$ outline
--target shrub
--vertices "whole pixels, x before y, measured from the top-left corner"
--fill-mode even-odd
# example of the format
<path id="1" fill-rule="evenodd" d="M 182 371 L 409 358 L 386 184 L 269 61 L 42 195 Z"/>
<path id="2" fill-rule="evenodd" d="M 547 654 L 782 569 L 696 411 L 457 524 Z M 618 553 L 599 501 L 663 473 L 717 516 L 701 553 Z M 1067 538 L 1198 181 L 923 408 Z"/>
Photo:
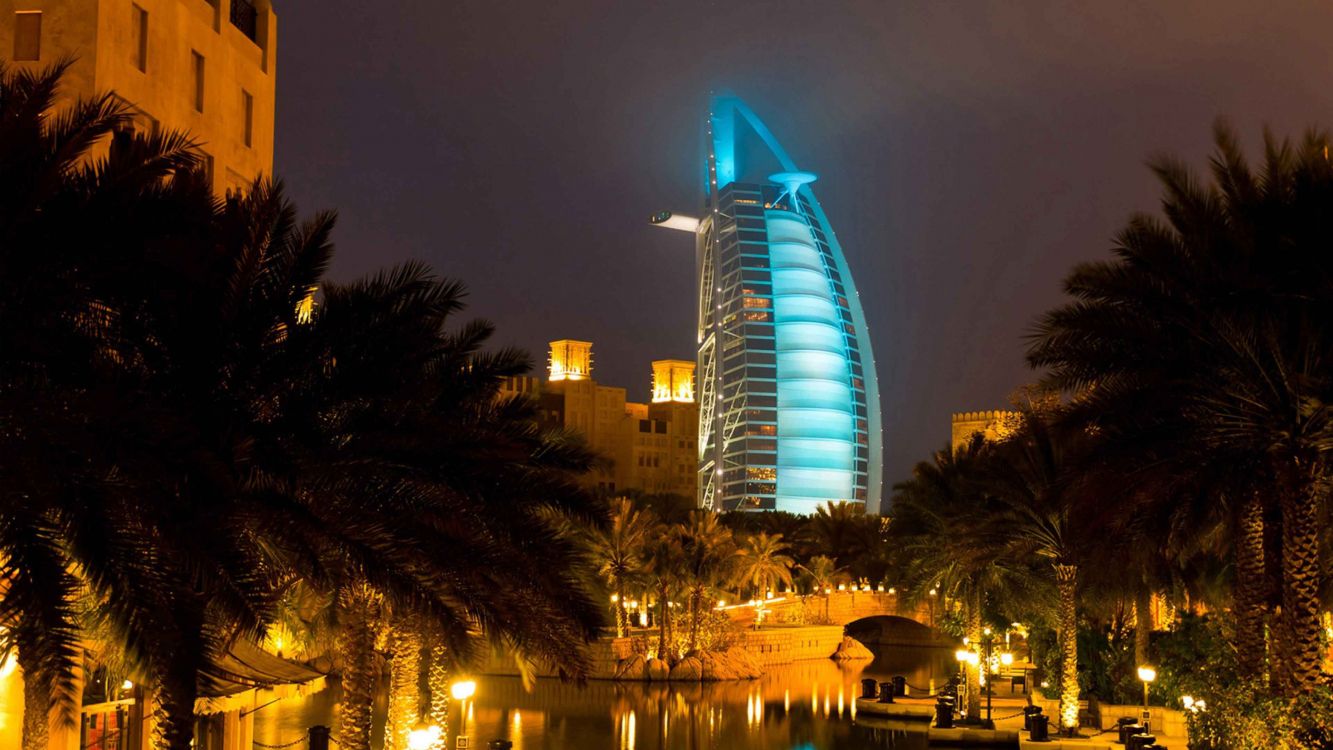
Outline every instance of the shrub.
<path id="1" fill-rule="evenodd" d="M 1273 697 L 1261 686 L 1251 683 L 1234 683 L 1229 686 L 1205 690 L 1207 709 L 1188 714 L 1190 750 L 1333 750 L 1333 689 L 1323 686 L 1292 700 Z"/>

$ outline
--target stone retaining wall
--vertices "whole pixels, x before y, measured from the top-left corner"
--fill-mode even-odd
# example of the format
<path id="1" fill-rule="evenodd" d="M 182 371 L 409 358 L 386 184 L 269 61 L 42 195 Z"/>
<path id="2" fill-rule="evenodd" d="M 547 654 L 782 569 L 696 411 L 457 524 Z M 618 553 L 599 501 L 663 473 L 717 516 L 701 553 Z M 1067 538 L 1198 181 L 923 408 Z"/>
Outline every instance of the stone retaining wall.
<path id="1" fill-rule="evenodd" d="M 1184 711 L 1157 706 L 1149 706 L 1149 730 L 1155 735 L 1187 736 L 1187 723 Z M 1126 717 L 1140 719 L 1143 709 L 1141 705 L 1123 705 L 1099 704 L 1098 709 L 1099 728 L 1106 729 L 1115 727 L 1119 718 Z"/>
<path id="2" fill-rule="evenodd" d="M 843 638 L 843 626 L 806 626 L 802 627 L 773 627 L 744 631 L 744 639 L 740 644 L 763 666 L 786 664 L 800 660 L 829 658 L 837 648 Z"/>
<path id="3" fill-rule="evenodd" d="M 764 667 L 808 659 L 828 659 L 835 652 L 843 637 L 843 626 L 820 626 L 786 627 L 776 626 L 756 630 L 744 630 L 739 644 Z M 602 638 L 587 647 L 592 664 L 589 677 L 593 679 L 614 679 L 619 661 L 633 654 L 632 638 Z M 500 675 L 516 675 L 520 672 L 508 654 L 491 653 L 478 670 L 483 674 Z M 555 676 L 555 670 L 539 665 L 538 676 Z M 648 637 L 649 642 L 655 643 L 655 639 Z"/>

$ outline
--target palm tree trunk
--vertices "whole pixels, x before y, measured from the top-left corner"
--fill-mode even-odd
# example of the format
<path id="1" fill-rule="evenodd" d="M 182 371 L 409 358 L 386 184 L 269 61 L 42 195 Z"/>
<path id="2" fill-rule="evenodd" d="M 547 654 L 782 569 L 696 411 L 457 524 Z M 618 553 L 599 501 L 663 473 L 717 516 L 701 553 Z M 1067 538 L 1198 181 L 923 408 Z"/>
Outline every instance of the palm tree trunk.
<path id="1" fill-rule="evenodd" d="M 41 673 L 37 660 L 29 658 L 33 650 L 20 646 L 17 655 L 17 662 L 23 678 L 23 693 L 22 746 L 23 750 L 47 750 L 49 739 L 50 716 L 49 712 L 53 702 L 50 680 Z"/>
<path id="2" fill-rule="evenodd" d="M 444 750 L 448 740 L 449 684 L 449 669 L 446 649 L 442 643 L 437 642 L 430 648 L 430 661 L 427 678 L 430 701 L 428 712 L 429 720 L 432 725 L 440 727 L 440 735 L 430 750 Z"/>
<path id="3" fill-rule="evenodd" d="M 1266 672 L 1266 646 L 1265 627 L 1268 616 L 1267 585 L 1265 565 L 1265 528 L 1262 496 L 1258 491 L 1247 493 L 1237 511 L 1233 543 L 1236 578 L 1233 594 L 1233 611 L 1236 623 L 1235 644 L 1241 673 L 1258 677 L 1261 681 Z"/>
<path id="4" fill-rule="evenodd" d="M 981 598 L 979 590 L 975 590 L 968 593 L 965 600 L 966 610 L 966 634 L 970 648 L 976 650 L 980 653 L 982 633 Z M 964 669 L 966 676 L 966 691 L 967 695 L 966 712 L 968 721 L 981 721 L 981 693 L 980 670 L 984 667 L 980 664 L 973 666 L 964 662 Z"/>
<path id="5" fill-rule="evenodd" d="M 1278 633 L 1281 645 L 1279 655 L 1284 663 L 1279 691 L 1289 696 L 1306 689 L 1312 689 L 1320 683 L 1322 662 L 1319 609 L 1320 559 L 1318 510 L 1326 498 L 1327 488 L 1323 478 L 1317 475 L 1310 477 L 1301 476 L 1303 486 L 1287 485 L 1282 492 L 1282 537 L 1283 573 L 1282 608 Z"/>
<path id="6" fill-rule="evenodd" d="M 697 586 L 691 589 L 690 598 L 690 627 L 688 652 L 693 652 L 697 649 L 699 628 L 702 615 L 701 609 L 702 605 L 703 593 L 702 587 Z"/>
<path id="7" fill-rule="evenodd" d="M 628 618 L 624 586 L 622 581 L 617 580 L 616 591 L 617 595 L 615 605 L 616 635 L 621 638 L 626 637 L 628 630 Z"/>
<path id="8" fill-rule="evenodd" d="M 176 657 L 168 667 L 158 675 L 156 689 L 154 693 L 154 726 L 153 747 L 157 750 L 190 750 L 194 739 L 195 719 L 194 709 L 197 696 L 198 669 L 192 658 L 183 654 Z"/>
<path id="9" fill-rule="evenodd" d="M 1058 636 L 1061 653 L 1060 696 L 1060 729 L 1071 736 L 1079 725 L 1079 702 L 1076 592 L 1078 569 L 1076 565 L 1056 564 L 1055 569 L 1059 597 L 1058 608 Z"/>
<path id="10" fill-rule="evenodd" d="M 1150 649 L 1150 639 L 1152 628 L 1152 615 L 1151 611 L 1152 591 L 1145 580 L 1141 580 L 1136 592 L 1135 609 L 1135 665 L 1146 665 L 1151 664 Z"/>
<path id="11" fill-rule="evenodd" d="M 667 660 L 667 633 L 669 625 L 669 604 L 666 585 L 659 585 L 657 590 L 659 610 L 658 619 L 659 639 L 658 637 L 657 658 Z"/>
<path id="12" fill-rule="evenodd" d="M 401 622 L 395 625 L 390 636 L 390 680 L 384 744 L 384 750 L 408 750 L 409 735 L 420 718 L 421 701 L 418 687 L 420 676 L 420 639 L 413 622 Z"/>
<path id="13" fill-rule="evenodd" d="M 378 609 L 375 594 L 363 585 L 354 585 L 342 593 L 339 603 L 342 613 L 343 625 L 339 637 L 338 647 L 342 665 L 342 696 L 339 719 L 339 750 L 370 750 L 373 699 L 378 675 L 375 665 L 375 624 Z"/>

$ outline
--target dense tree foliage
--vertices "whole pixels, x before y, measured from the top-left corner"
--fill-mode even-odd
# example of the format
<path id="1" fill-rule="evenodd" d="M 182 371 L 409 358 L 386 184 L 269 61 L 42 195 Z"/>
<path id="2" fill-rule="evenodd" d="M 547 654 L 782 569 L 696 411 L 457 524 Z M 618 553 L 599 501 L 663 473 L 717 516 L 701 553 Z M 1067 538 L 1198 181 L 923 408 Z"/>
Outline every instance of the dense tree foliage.
<path id="1" fill-rule="evenodd" d="M 238 639 L 261 640 L 280 615 L 282 597 L 298 582 L 338 603 L 346 674 L 344 746 L 367 748 L 370 736 L 357 706 L 375 677 L 374 639 L 392 616 L 398 634 L 438 641 L 460 662 L 472 657 L 478 637 L 490 638 L 579 676 L 588 666 L 581 647 L 601 626 L 602 612 L 584 586 L 582 549 L 557 520 L 594 517 L 594 500 L 579 481 L 593 458 L 575 439 L 538 430 L 532 404 L 498 398 L 502 380 L 528 370 L 529 360 L 517 351 L 485 349 L 492 327 L 483 321 L 456 323 L 463 287 L 412 263 L 345 285 L 327 280 L 333 215 L 301 221 L 279 185 L 258 181 L 246 195 L 219 202 L 206 187 L 195 146 L 181 135 L 132 133 L 128 110 L 111 95 L 53 110 L 62 66 L 40 73 L 0 71 L 0 484 L 0 623 L 24 670 L 26 695 L 25 747 L 43 747 L 48 706 L 71 708 L 86 639 L 113 637 L 137 680 L 152 688 L 158 747 L 185 750 L 193 739 L 195 697 L 213 678 L 215 661 Z M 97 631 L 85 627 L 74 602 L 90 607 Z"/>

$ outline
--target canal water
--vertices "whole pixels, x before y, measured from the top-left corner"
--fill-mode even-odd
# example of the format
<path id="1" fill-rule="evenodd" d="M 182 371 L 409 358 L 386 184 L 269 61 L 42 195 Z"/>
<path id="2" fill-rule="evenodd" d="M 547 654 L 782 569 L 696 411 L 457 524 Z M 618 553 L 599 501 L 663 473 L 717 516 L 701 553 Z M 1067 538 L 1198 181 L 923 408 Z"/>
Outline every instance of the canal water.
<path id="1" fill-rule="evenodd" d="M 582 687 L 544 678 L 528 693 L 516 677 L 481 677 L 475 697 L 463 705 L 454 705 L 449 748 L 457 747 L 454 735 L 464 732 L 472 749 L 485 749 L 489 740 L 510 739 L 515 750 L 579 750 L 599 748 L 629 750 L 925 750 L 925 723 L 900 722 L 856 715 L 854 700 L 864 677 L 885 681 L 902 674 L 911 686 L 924 690 L 947 680 L 957 669 L 952 651 L 941 649 L 880 647 L 874 661 L 840 664 L 831 660 L 811 660 L 770 668 L 762 679 L 746 682 L 679 685 L 590 681 Z M 259 711 L 255 716 L 255 741 L 272 745 L 289 742 L 317 723 L 336 727 L 337 684 L 317 696 Z"/>

